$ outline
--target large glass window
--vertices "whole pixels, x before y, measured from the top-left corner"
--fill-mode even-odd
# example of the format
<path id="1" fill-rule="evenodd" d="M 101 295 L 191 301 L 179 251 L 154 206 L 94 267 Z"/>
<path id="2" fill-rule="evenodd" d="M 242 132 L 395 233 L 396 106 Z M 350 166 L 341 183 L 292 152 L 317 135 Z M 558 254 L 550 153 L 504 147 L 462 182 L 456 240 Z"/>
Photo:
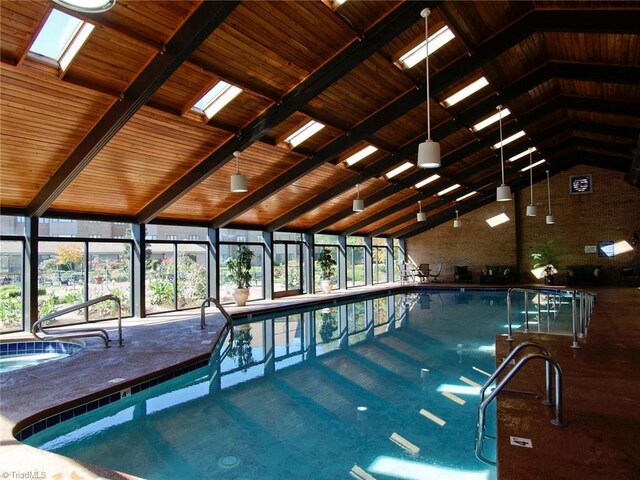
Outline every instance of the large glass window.
<path id="1" fill-rule="evenodd" d="M 298 295 L 302 293 L 302 244 L 297 242 L 288 242 L 274 241 L 274 248 L 273 271 L 273 286 L 274 296 Z"/>
<path id="2" fill-rule="evenodd" d="M 89 250 L 88 275 L 88 291 L 89 299 L 97 298 L 104 295 L 111 294 L 120 299 L 123 316 L 132 315 L 132 270 L 131 266 L 132 248 L 131 243 L 90 242 L 88 246 Z M 89 319 L 94 320 L 117 317 L 117 305 L 112 301 L 106 301 L 89 307 Z"/>
<path id="3" fill-rule="evenodd" d="M 334 278 L 332 280 L 333 290 L 338 289 L 339 281 L 338 283 L 339 275 L 338 246 L 331 245 L 320 245 L 316 244 L 314 248 L 314 292 L 322 292 L 321 281 L 321 269 L 318 262 L 318 259 L 321 253 L 325 248 L 329 250 L 332 258 L 336 261 Z"/>
<path id="4" fill-rule="evenodd" d="M 174 244 L 168 243 L 147 243 L 145 256 L 146 268 L 145 287 L 146 305 L 145 307 L 148 314 L 168 311 L 176 309 L 176 287 L 175 278 L 176 274 L 175 265 Z"/>
<path id="5" fill-rule="evenodd" d="M 178 244 L 178 269 L 177 267 L 178 279 L 177 287 L 178 293 L 178 309 L 200 307 L 204 299 L 208 297 L 207 280 L 207 246 L 203 244 Z"/>
<path id="6" fill-rule="evenodd" d="M 340 311 L 340 307 L 329 307 L 319 310 L 315 310 L 313 313 L 315 317 L 315 323 L 316 341 L 317 349 L 316 354 L 320 355 L 336 348 L 338 348 L 337 341 L 340 337 L 339 321 Z"/>
<path id="7" fill-rule="evenodd" d="M 374 284 L 387 282 L 387 265 L 388 249 L 385 239 L 377 238 L 373 239 L 372 255 L 373 277 L 373 282 Z"/>
<path id="8" fill-rule="evenodd" d="M 365 254 L 364 237 L 347 237 L 347 288 L 351 287 L 364 286 L 366 283 L 365 268 Z"/>
<path id="9" fill-rule="evenodd" d="M 229 271 L 226 265 L 226 261 L 239 249 L 241 243 L 225 243 L 221 242 L 219 248 L 220 255 L 219 262 L 220 281 L 219 298 L 221 303 L 233 303 L 232 291 L 238 286 L 233 284 L 229 275 Z M 261 244 L 244 244 L 254 253 L 251 270 L 252 280 L 249 288 L 250 292 L 249 301 L 264 299 L 264 246 Z"/>
<path id="10" fill-rule="evenodd" d="M 401 279 L 399 266 L 400 262 L 404 261 L 404 257 L 400 249 L 400 245 L 399 240 L 393 240 L 393 251 L 394 267 L 393 278 L 394 282 L 399 282 Z"/>
<path id="11" fill-rule="evenodd" d="M 24 243 L 20 240 L 6 240 L 2 239 L 0 245 L 0 332 L 5 332 L 18 331 L 23 329 L 24 318 L 23 303 L 23 266 L 24 260 L 23 247 Z"/>

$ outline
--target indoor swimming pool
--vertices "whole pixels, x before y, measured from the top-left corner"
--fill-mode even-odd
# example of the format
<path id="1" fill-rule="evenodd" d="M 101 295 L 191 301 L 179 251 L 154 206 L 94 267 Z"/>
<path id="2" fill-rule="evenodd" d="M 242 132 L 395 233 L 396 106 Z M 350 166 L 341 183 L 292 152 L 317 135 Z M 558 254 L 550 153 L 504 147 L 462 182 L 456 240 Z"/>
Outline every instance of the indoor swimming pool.
<path id="1" fill-rule="evenodd" d="M 198 478 L 233 479 L 305 479 L 372 478 L 478 480 L 495 480 L 495 468 L 474 458 L 474 438 L 479 388 L 495 368 L 494 337 L 505 332 L 506 291 L 440 291 L 391 295 L 247 319 L 236 322 L 234 342 L 224 341 L 215 350 L 208 366 L 130 395 L 126 391 L 121 399 L 31 435 L 25 443 L 69 457 L 150 479 Z M 495 431 L 495 412 L 489 412 L 489 431 Z M 485 445 L 485 455 L 496 457 L 491 445 Z M 523 303 L 516 298 L 514 305 L 522 313 Z"/>

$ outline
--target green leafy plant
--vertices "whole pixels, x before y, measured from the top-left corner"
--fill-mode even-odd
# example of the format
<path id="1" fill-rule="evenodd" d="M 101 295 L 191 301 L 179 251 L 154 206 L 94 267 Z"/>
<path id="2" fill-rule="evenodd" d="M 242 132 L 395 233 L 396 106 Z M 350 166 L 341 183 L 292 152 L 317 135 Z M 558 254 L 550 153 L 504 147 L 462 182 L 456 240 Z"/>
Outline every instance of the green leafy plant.
<path id="1" fill-rule="evenodd" d="M 251 268 L 251 262 L 255 254 L 246 245 L 241 245 L 239 249 L 227 260 L 226 265 L 229 271 L 229 277 L 232 283 L 236 284 L 237 288 L 249 288 L 252 277 Z"/>
<path id="2" fill-rule="evenodd" d="M 248 367 L 254 360 L 252 353 L 251 341 L 254 339 L 249 329 L 240 329 L 236 334 L 232 345 L 229 350 L 229 354 L 230 358 L 234 358 L 238 366 L 245 372 L 247 371 Z"/>
<path id="3" fill-rule="evenodd" d="M 335 274 L 335 270 L 337 262 L 333 259 L 331 254 L 331 250 L 327 248 L 323 248 L 318 256 L 318 264 L 320 268 L 320 276 L 322 280 L 331 280 Z"/>
<path id="4" fill-rule="evenodd" d="M 546 267 L 550 265 L 558 268 L 558 254 L 554 240 L 550 240 L 535 247 L 532 252 L 531 255 L 534 261 L 533 268 Z"/>

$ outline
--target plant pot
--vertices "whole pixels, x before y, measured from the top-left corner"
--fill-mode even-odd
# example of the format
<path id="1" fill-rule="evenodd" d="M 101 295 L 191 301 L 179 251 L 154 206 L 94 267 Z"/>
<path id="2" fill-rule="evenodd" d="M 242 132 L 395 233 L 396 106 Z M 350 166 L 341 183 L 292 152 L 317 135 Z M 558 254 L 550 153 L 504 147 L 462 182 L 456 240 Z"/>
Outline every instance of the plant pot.
<path id="1" fill-rule="evenodd" d="M 554 285 L 554 277 L 553 275 L 549 275 L 545 277 L 545 284 L 548 285 Z"/>
<path id="2" fill-rule="evenodd" d="M 104 276 L 102 275 L 96 275 L 94 278 L 96 284 L 102 284 L 104 280 Z"/>
<path id="3" fill-rule="evenodd" d="M 322 292 L 327 294 L 332 292 L 333 284 L 331 280 L 321 280 L 321 284 Z"/>
<path id="4" fill-rule="evenodd" d="M 237 306 L 245 306 L 247 302 L 250 292 L 249 288 L 237 288 L 232 291 L 232 295 L 235 301 Z"/>

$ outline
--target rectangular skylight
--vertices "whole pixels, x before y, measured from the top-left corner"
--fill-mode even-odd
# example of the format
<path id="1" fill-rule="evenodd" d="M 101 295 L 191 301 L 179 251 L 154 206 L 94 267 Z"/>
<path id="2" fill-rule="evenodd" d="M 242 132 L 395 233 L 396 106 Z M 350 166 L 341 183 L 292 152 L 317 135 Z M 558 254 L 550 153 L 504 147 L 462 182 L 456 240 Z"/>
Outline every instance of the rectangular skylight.
<path id="1" fill-rule="evenodd" d="M 487 80 L 484 76 L 479 79 L 473 82 L 460 90 L 446 99 L 443 102 L 446 107 L 449 107 L 461 101 L 489 84 Z"/>
<path id="2" fill-rule="evenodd" d="M 295 132 L 285 139 L 285 142 L 289 143 L 291 146 L 293 148 L 300 144 L 325 127 L 325 125 L 321 123 L 314 120 L 311 120 L 306 124 Z"/>
<path id="3" fill-rule="evenodd" d="M 504 213 L 501 213 L 498 215 L 490 218 L 486 220 L 490 227 L 492 228 L 503 223 L 510 221 L 509 217 Z"/>
<path id="4" fill-rule="evenodd" d="M 529 166 L 529 165 L 521 169 L 520 168 L 520 172 L 524 172 L 530 170 L 528 169 L 534 168 L 545 163 L 547 161 L 544 159 L 542 159 L 538 161 Z"/>
<path id="5" fill-rule="evenodd" d="M 371 154 L 378 150 L 378 148 L 370 145 L 357 152 L 352 155 L 345 160 L 348 166 L 350 166 L 356 163 Z"/>
<path id="6" fill-rule="evenodd" d="M 472 191 L 456 199 L 456 202 L 459 202 L 471 197 L 472 196 L 476 195 L 478 192 L 476 191 Z"/>
<path id="7" fill-rule="evenodd" d="M 472 127 L 472 130 L 476 132 L 481 130 L 494 123 L 499 121 L 500 117 L 500 112 L 499 112 L 483 120 Z M 507 107 L 501 110 L 502 114 L 502 118 L 504 118 L 512 113 L 510 111 Z"/>
<path id="8" fill-rule="evenodd" d="M 508 159 L 509 162 L 513 162 L 528 155 L 530 153 L 528 152 L 533 152 L 537 151 L 537 147 L 532 147 L 529 149 L 527 149 L 522 152 L 518 153 L 520 154 L 515 155 Z"/>
<path id="9" fill-rule="evenodd" d="M 440 178 L 440 175 L 436 174 L 434 174 L 429 177 L 415 184 L 415 188 L 420 188 L 430 183 L 431 183 Z"/>
<path id="10" fill-rule="evenodd" d="M 438 196 L 442 196 L 455 190 L 461 187 L 461 185 L 459 184 L 454 184 L 444 189 L 437 193 Z"/>
<path id="11" fill-rule="evenodd" d="M 66 70 L 72 60 L 89 36 L 94 27 L 93 25 L 66 14 L 53 8 L 50 14 L 33 44 L 29 52 L 31 52 L 53 60 L 58 63 L 62 71 Z"/>
<path id="12" fill-rule="evenodd" d="M 195 110 L 203 112 L 207 119 L 210 119 L 239 94 L 243 90 L 223 81 L 219 81 L 193 106 Z"/>
<path id="13" fill-rule="evenodd" d="M 525 132 L 521 130 L 515 134 L 505 139 L 501 142 L 499 142 L 492 146 L 493 149 L 497 149 L 510 143 L 520 138 L 525 135 Z"/>
<path id="14" fill-rule="evenodd" d="M 390 171 L 386 174 L 385 175 L 387 179 L 390 179 L 394 177 L 407 170 L 413 166 L 413 164 L 409 162 L 405 162 L 405 163 L 401 165 Z"/>
<path id="15" fill-rule="evenodd" d="M 421 61 L 426 57 L 426 41 L 422 41 L 422 42 L 406 53 L 399 58 L 398 63 L 405 69 L 409 69 Z M 429 56 L 450 41 L 456 37 L 446 24 L 445 26 L 429 37 Z"/>

